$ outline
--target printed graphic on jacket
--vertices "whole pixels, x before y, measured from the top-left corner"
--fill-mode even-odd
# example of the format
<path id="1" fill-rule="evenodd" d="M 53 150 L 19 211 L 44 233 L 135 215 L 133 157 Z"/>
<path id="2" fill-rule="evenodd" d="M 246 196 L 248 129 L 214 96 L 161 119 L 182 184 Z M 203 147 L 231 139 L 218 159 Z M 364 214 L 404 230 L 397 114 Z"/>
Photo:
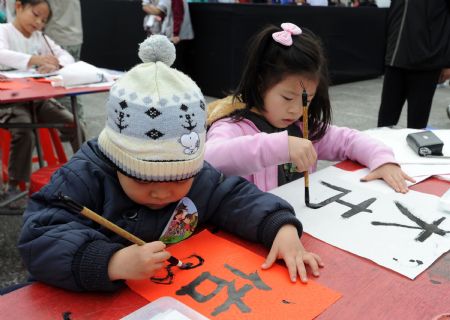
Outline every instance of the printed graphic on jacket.
<path id="1" fill-rule="evenodd" d="M 160 240 L 161 241 L 167 244 L 177 243 L 191 236 L 197 225 L 198 221 L 198 213 L 196 208 L 193 202 L 189 198 L 185 197 L 186 198 L 181 199 L 174 211 L 169 222 L 162 233 Z"/>

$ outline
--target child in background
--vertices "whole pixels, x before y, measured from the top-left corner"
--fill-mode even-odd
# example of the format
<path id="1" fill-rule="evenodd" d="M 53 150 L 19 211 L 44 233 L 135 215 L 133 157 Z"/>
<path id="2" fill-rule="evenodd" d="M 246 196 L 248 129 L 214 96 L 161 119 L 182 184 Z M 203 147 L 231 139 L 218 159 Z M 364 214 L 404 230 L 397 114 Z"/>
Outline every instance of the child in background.
<path id="1" fill-rule="evenodd" d="M 41 32 L 51 17 L 51 8 L 46 0 L 24 0 L 15 2 L 16 17 L 12 23 L 0 24 L 0 70 L 12 69 L 23 70 L 34 68 L 40 73 L 47 73 L 55 71 L 63 66 L 74 62 L 73 57 L 57 45 Z M 11 135 L 12 135 L 8 170 L 9 178 L 9 186 L 8 193 L 12 195 L 18 193 L 17 186 L 20 181 L 28 181 L 31 173 L 31 163 L 34 144 L 34 134 L 32 129 L 22 128 L 10 128 Z M 42 101 L 34 101 L 36 113 L 38 121 L 48 123 L 73 123 L 73 115 L 53 99 Z M 31 123 L 32 118 L 31 109 L 28 103 L 14 103 L 0 108 L 0 123 Z M 60 128 L 61 132 L 69 136 L 74 152 L 80 147 L 76 141 L 76 131 L 72 128 Z"/>
<path id="2" fill-rule="evenodd" d="M 141 44 L 139 54 L 144 63 L 136 66 L 114 84 L 107 101 L 107 123 L 98 138 L 87 142 L 73 158 L 54 174 L 50 183 L 32 196 L 25 214 L 18 247 L 25 264 L 34 279 L 73 291 L 113 291 L 123 286 L 126 279 L 147 279 L 164 266 L 170 255 L 161 239 L 165 234 L 164 230 L 178 212 L 180 201 L 193 204 L 189 211 L 198 214 L 192 227 L 211 224 L 248 240 L 262 243 L 271 250 L 262 267 L 267 269 L 279 258 L 285 260 L 292 282 L 300 275 L 301 281 L 306 281 L 305 263 L 309 265 L 316 276 L 322 263 L 317 255 L 305 251 L 299 239 L 302 227 L 289 203 L 271 194 L 265 193 L 241 177 L 226 177 L 203 160 L 206 134 L 204 98 L 199 88 L 189 77 L 170 66 L 175 59 L 175 46 L 163 35 L 153 35 Z M 147 242 L 141 246 L 134 245 L 80 215 L 72 213 L 59 203 L 57 195 L 61 192 Z"/>
<path id="3" fill-rule="evenodd" d="M 239 175 L 254 183 L 264 192 L 302 177 L 302 172 L 316 166 L 316 159 L 334 161 L 350 159 L 368 167 L 372 171 L 362 180 L 384 179 L 395 191 L 404 193 L 408 191 L 405 180 L 415 181 L 404 173 L 394 159 L 393 152 L 383 144 L 355 130 L 331 125 L 331 109 L 328 91 L 327 65 L 320 42 L 314 34 L 291 23 L 283 23 L 280 28 L 273 26 L 263 29 L 252 42 L 241 81 L 234 95 L 214 102 L 208 106 L 208 126 L 205 159 L 228 175 Z M 308 93 L 310 141 L 302 138 L 302 97 L 303 87 Z"/>
<path id="4" fill-rule="evenodd" d="M 186 0 L 143 0 L 143 10 L 149 15 L 153 15 L 154 16 L 152 29 L 148 29 L 154 34 L 161 34 L 166 36 L 176 45 L 177 57 L 173 67 L 188 74 L 191 72 L 189 63 L 186 56 L 190 45 L 190 40 L 194 38 L 194 33 L 192 27 L 188 4 Z M 152 2 L 156 2 L 156 4 L 148 4 L 147 1 Z M 150 18 L 146 18 L 147 23 L 151 22 Z M 157 31 L 159 27 L 161 29 Z"/>
<path id="5" fill-rule="evenodd" d="M 163 20 L 162 12 L 157 11 L 156 5 L 158 4 L 158 0 L 142 0 L 142 9 L 148 14 L 144 17 L 143 26 L 148 36 L 155 34 L 160 34 L 161 30 L 162 18 Z"/>
<path id="6" fill-rule="evenodd" d="M 148 0 L 143 0 L 142 7 L 147 14 L 156 16 L 156 21 L 162 21 L 160 33 L 167 36 L 176 46 L 181 40 L 188 40 L 194 38 L 190 17 L 188 3 L 184 0 L 160 0 L 156 2 Z"/>

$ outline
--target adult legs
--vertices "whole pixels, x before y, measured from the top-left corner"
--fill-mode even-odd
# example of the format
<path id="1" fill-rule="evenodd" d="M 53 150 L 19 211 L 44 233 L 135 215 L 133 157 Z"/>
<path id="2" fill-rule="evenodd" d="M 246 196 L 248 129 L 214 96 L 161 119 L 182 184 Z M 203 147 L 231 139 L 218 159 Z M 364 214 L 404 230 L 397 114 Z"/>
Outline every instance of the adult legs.
<path id="1" fill-rule="evenodd" d="M 424 71 L 408 71 L 406 78 L 407 88 L 407 93 L 406 91 L 408 105 L 407 114 L 407 127 L 421 129 L 427 126 L 432 104 L 432 102 L 441 70 Z"/>
<path id="2" fill-rule="evenodd" d="M 391 126 L 396 125 L 399 120 L 403 106 L 406 100 L 406 94 L 404 70 L 392 67 L 386 67 L 383 84 L 381 99 L 381 103 L 378 116 L 378 127 Z"/>

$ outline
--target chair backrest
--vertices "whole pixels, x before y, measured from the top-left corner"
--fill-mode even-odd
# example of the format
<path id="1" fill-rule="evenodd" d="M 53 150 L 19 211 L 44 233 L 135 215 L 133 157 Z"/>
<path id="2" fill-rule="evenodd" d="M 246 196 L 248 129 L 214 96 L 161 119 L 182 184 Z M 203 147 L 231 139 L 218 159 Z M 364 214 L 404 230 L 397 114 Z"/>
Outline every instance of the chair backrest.
<path id="1" fill-rule="evenodd" d="M 0 128 L 0 145 L 2 157 L 2 172 L 1 170 L 2 175 L 2 179 L 4 184 L 7 183 L 8 179 L 8 167 L 9 153 L 9 149 L 11 137 L 9 131 L 5 129 Z"/>
<path id="2" fill-rule="evenodd" d="M 39 131 L 39 136 L 43 153 L 44 160 L 45 160 L 48 166 L 58 165 L 63 164 L 67 162 L 67 157 L 65 153 L 64 149 L 57 130 L 53 128 L 41 128 L 37 131 Z"/>
<path id="3" fill-rule="evenodd" d="M 47 166 L 52 166 L 64 164 L 68 161 L 61 141 L 57 130 L 53 128 L 38 128 L 39 137 L 43 153 L 43 157 L 45 161 Z M 10 147 L 11 135 L 9 131 L 5 129 L 0 128 L 0 145 L 2 156 L 2 172 L 3 182 L 7 184 L 8 178 L 8 167 Z M 33 158 L 33 161 L 38 161 L 37 158 Z"/>

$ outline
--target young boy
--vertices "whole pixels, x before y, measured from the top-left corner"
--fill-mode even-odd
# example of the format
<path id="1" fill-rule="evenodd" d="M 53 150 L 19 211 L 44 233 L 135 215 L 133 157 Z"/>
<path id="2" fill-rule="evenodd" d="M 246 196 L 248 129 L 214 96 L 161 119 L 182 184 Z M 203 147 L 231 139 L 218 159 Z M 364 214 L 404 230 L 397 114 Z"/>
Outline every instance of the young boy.
<path id="1" fill-rule="evenodd" d="M 239 177 L 227 178 L 203 161 L 205 141 L 205 103 L 199 88 L 189 77 L 170 67 L 175 58 L 175 46 L 164 36 L 156 35 L 149 38 L 141 44 L 139 55 L 144 62 L 125 74 L 111 89 L 107 105 L 107 123 L 99 137 L 84 144 L 81 149 L 67 164 L 54 174 L 50 183 L 32 197 L 24 216 L 24 223 L 19 242 L 19 249 L 26 266 L 33 277 L 39 281 L 74 291 L 112 291 L 124 285 L 124 280 L 148 278 L 165 265 L 170 254 L 159 239 L 172 232 L 166 228 L 181 207 L 196 215 L 197 227 L 208 223 L 251 241 L 257 241 L 272 249 L 262 268 L 269 268 L 277 258 L 283 258 L 287 264 L 291 280 L 295 282 L 297 273 L 306 282 L 305 264 L 309 264 L 315 276 L 321 261 L 315 254 L 306 252 L 299 239 L 302 227 L 290 205 L 274 195 L 261 192 L 254 185 Z M 126 240 L 80 215 L 74 214 L 59 205 L 57 199 L 60 192 L 70 197 L 147 242 L 144 246 L 132 245 Z"/>

